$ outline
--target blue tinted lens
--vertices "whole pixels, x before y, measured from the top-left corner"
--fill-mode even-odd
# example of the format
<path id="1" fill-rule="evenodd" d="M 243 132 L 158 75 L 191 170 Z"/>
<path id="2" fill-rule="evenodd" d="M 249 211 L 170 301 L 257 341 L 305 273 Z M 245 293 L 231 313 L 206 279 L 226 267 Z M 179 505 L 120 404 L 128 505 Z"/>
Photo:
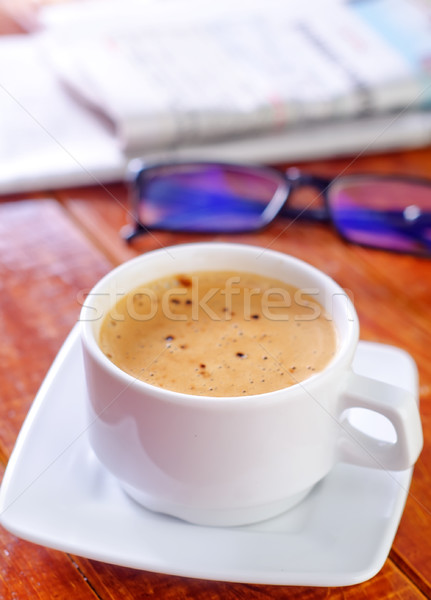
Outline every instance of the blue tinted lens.
<path id="1" fill-rule="evenodd" d="M 337 228 L 346 239 L 359 244 L 398 251 L 426 255 L 431 255 L 431 186 L 418 182 L 392 179 L 378 178 L 352 177 L 333 182 L 328 192 L 328 199 L 332 217 Z"/>
<path id="2" fill-rule="evenodd" d="M 139 222 L 148 227 L 161 229 L 185 231 L 228 232 L 255 230 L 269 223 L 279 211 L 286 197 L 286 185 L 282 176 L 270 170 L 227 165 L 197 163 L 191 164 L 154 167 L 142 171 L 139 180 L 139 200 L 137 209 Z"/>

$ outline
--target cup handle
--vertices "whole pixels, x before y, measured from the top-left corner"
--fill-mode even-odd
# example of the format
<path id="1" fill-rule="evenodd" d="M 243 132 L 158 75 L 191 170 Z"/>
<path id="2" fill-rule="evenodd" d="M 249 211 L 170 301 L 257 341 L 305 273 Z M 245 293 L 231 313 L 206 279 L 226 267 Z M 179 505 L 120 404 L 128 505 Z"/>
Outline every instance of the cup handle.
<path id="1" fill-rule="evenodd" d="M 347 388 L 342 397 L 339 414 L 343 417 L 343 412 L 350 408 L 364 408 L 381 414 L 391 422 L 395 430 L 397 438 L 394 443 L 377 439 L 361 431 L 349 422 L 348 418 L 342 418 L 341 423 L 343 433 L 339 441 L 339 461 L 357 465 L 388 470 L 400 471 L 412 467 L 419 455 L 423 445 L 423 435 L 418 406 L 414 395 L 404 389 L 351 372 Z"/>

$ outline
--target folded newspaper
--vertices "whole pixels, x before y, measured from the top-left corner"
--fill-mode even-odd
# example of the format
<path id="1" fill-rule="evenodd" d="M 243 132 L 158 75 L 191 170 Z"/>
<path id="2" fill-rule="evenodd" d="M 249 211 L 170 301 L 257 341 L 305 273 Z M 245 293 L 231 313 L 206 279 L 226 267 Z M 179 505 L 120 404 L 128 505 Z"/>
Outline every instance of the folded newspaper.
<path id="1" fill-rule="evenodd" d="M 240 0 L 89 0 L 60 3 L 39 12 L 40 31 L 24 36 L 5 36 L 0 39 L 0 161 L 0 193 L 113 181 L 123 177 L 130 157 L 185 157 L 278 163 L 431 144 L 431 5 L 428 0 Z"/>
<path id="2" fill-rule="evenodd" d="M 175 146 L 279 132 L 301 124 L 391 114 L 396 119 L 402 112 L 431 106 L 431 5 L 410 0 L 361 0 L 353 2 L 328 1 L 288 2 L 284 0 L 253 0 L 237 3 L 224 0 L 214 3 L 193 0 L 129 1 L 107 4 L 95 2 L 92 13 L 84 2 L 74 22 L 48 28 L 46 49 L 59 76 L 83 99 L 99 109 L 112 120 L 124 148 L 134 152 L 163 149 Z"/>

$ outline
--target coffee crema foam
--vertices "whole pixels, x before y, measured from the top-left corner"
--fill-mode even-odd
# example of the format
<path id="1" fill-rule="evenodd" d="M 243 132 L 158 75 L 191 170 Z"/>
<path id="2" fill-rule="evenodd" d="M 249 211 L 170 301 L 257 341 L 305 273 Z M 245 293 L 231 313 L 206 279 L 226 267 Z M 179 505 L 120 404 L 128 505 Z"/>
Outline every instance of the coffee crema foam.
<path id="1" fill-rule="evenodd" d="M 324 369 L 334 355 L 337 344 L 335 327 L 321 305 L 297 288 L 278 280 L 247 272 L 204 271 L 172 276 L 141 285 L 120 299 L 103 321 L 100 332 L 99 345 L 107 357 L 122 370 L 136 378 L 159 387 L 187 394 L 225 397 L 261 394 L 291 386 Z"/>

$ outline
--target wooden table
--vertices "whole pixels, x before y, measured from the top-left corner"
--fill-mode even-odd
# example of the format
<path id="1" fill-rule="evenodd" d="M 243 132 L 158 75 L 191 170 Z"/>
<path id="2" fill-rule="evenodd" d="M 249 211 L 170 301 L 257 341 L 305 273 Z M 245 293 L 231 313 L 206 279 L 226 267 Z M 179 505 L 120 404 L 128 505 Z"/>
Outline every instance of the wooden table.
<path id="1" fill-rule="evenodd" d="M 431 597 L 431 350 L 431 261 L 366 249 L 344 243 L 329 226 L 299 222 L 286 229 L 286 223 L 279 219 L 265 231 L 255 234 L 210 236 L 161 233 L 144 236 L 130 247 L 119 237 L 119 229 L 129 220 L 125 187 L 121 183 L 107 187 L 59 190 L 0 198 L 0 465 L 3 473 L 24 419 L 52 361 L 78 317 L 83 294 L 104 274 L 114 266 L 140 253 L 164 246 L 192 240 L 226 240 L 268 247 L 299 257 L 322 269 L 350 291 L 360 318 L 362 339 L 392 344 L 407 350 L 417 362 L 420 376 L 421 411 L 425 437 L 425 447 L 416 466 L 408 500 L 390 555 L 381 571 L 368 582 L 344 588 L 308 588 L 214 582 L 152 573 L 106 564 L 53 550 L 21 540 L 0 527 L 0 597 L 6 599 L 133 599 L 150 597 L 172 599 L 299 598 L 303 599 L 338 598 L 382 598 L 417 599 Z M 372 156 L 324 161 L 300 165 L 306 170 L 324 175 L 364 171 L 431 176 L 431 148 Z M 4 21 L 3 31 L 12 31 L 12 26 Z"/>

